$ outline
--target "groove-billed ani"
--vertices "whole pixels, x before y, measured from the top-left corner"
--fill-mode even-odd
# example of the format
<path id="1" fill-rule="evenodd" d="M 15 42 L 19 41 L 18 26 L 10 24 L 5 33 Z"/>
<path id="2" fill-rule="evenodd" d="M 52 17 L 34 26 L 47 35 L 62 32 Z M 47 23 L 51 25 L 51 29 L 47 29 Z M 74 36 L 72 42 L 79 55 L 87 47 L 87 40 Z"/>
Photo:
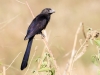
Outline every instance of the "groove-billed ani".
<path id="1" fill-rule="evenodd" d="M 21 66 L 21 70 L 22 70 L 27 67 L 27 65 L 30 53 L 32 43 L 33 39 L 36 34 L 42 34 L 43 36 L 42 31 L 44 29 L 45 29 L 50 19 L 51 14 L 55 12 L 55 11 L 50 8 L 47 8 L 43 9 L 41 13 L 37 16 L 36 17 L 32 22 L 28 28 L 27 33 L 27 34 L 24 39 L 25 40 L 29 40 L 27 46 L 24 56 L 22 62 Z"/>

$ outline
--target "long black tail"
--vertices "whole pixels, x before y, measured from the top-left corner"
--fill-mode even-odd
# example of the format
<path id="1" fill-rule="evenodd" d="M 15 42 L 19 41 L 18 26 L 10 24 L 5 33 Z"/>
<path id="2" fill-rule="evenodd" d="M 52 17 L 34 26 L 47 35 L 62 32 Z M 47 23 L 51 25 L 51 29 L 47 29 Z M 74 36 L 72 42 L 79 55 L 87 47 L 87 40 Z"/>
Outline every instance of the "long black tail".
<path id="1" fill-rule="evenodd" d="M 32 43 L 33 39 L 33 37 L 29 39 L 25 53 L 23 58 L 21 66 L 21 70 L 22 70 L 27 67 L 29 57 L 31 48 Z"/>

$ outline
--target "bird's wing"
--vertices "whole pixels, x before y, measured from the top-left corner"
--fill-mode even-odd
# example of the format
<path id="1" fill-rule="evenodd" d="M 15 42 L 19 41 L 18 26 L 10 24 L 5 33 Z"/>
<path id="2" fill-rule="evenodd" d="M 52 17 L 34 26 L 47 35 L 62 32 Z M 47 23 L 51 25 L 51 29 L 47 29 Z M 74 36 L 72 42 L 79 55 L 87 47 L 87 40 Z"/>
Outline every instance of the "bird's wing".
<path id="1" fill-rule="evenodd" d="M 27 33 L 26 37 L 25 35 L 25 40 L 26 40 L 34 36 L 42 31 L 45 27 L 47 23 L 46 19 L 40 19 L 40 22 L 39 20 L 35 21 L 37 20 L 33 20 L 33 21 L 29 27 Z"/>

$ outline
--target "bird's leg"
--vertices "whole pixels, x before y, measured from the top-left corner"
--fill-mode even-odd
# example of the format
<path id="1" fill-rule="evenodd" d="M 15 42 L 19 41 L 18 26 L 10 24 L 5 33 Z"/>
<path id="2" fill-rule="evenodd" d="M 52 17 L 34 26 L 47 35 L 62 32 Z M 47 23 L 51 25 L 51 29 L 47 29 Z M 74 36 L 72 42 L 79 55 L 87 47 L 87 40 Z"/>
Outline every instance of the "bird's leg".
<path id="1" fill-rule="evenodd" d="M 40 33 L 42 37 L 42 39 L 46 37 L 45 36 L 41 31 Z"/>

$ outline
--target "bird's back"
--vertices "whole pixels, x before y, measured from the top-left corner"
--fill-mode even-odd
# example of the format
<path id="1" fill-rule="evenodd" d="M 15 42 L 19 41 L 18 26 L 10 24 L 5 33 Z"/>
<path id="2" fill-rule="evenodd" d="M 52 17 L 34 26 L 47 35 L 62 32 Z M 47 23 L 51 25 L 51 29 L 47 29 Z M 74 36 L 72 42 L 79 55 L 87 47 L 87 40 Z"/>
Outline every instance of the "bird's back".
<path id="1" fill-rule="evenodd" d="M 28 28 L 27 35 L 25 36 L 25 40 L 26 40 L 32 37 L 32 36 L 36 36 L 34 35 L 41 33 L 42 30 L 45 29 L 50 19 L 50 15 L 44 14 L 39 14 L 32 22 Z"/>

